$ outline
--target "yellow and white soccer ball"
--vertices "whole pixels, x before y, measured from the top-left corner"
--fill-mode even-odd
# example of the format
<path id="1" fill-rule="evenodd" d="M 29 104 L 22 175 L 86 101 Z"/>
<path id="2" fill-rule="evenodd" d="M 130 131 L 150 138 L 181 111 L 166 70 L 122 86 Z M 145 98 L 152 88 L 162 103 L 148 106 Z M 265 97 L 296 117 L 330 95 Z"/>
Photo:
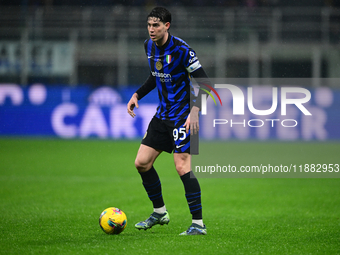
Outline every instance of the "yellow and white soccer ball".
<path id="1" fill-rule="evenodd" d="M 120 234 L 125 228 L 127 224 L 127 218 L 124 212 L 121 210 L 115 207 L 109 207 L 102 212 L 99 218 L 99 224 L 102 229 L 106 234 L 110 234 L 112 235 L 116 234 Z"/>

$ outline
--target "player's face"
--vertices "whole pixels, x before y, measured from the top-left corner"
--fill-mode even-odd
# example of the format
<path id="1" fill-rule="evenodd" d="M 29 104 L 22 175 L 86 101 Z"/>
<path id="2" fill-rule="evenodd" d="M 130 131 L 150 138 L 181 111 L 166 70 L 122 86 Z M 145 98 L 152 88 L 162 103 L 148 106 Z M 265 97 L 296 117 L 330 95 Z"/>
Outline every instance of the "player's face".
<path id="1" fill-rule="evenodd" d="M 166 41 L 167 39 L 166 34 L 167 36 L 167 32 L 170 26 L 170 22 L 164 23 L 159 20 L 159 18 L 150 17 L 147 22 L 148 32 L 151 39 L 153 41 L 159 46 L 163 45 Z"/>

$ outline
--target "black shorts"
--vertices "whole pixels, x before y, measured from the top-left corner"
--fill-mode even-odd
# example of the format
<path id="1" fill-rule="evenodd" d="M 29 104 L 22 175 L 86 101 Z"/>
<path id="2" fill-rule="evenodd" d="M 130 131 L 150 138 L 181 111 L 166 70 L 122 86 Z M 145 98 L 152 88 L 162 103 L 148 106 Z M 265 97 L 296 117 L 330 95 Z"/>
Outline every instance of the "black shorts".
<path id="1" fill-rule="evenodd" d="M 175 122 L 171 121 L 161 120 L 157 117 L 153 117 L 149 124 L 148 128 L 146 132 L 142 141 L 142 144 L 146 145 L 155 149 L 163 151 L 170 153 L 174 152 L 175 153 L 190 153 L 190 130 L 187 135 L 186 130 L 183 126 L 186 120 L 181 121 L 175 124 Z"/>

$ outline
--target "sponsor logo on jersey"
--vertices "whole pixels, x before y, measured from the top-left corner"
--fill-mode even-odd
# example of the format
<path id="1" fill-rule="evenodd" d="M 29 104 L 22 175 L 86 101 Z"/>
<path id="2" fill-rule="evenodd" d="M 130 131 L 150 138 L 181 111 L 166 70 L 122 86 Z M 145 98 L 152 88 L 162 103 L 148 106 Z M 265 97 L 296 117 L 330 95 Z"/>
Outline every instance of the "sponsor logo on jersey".
<path id="1" fill-rule="evenodd" d="M 156 72 L 151 72 L 152 75 L 161 79 L 159 80 L 162 82 L 169 82 L 173 81 L 171 79 L 171 75 L 169 74 L 164 73 L 160 73 L 155 71 Z"/>
<path id="2" fill-rule="evenodd" d="M 195 55 L 195 57 L 189 60 L 189 62 L 190 64 L 197 60 L 198 59 Z"/>
<path id="3" fill-rule="evenodd" d="M 190 64 L 196 61 L 197 60 L 198 60 L 197 56 L 194 55 L 196 54 L 192 51 L 190 51 L 189 54 L 191 58 L 190 58 L 189 62 Z"/>

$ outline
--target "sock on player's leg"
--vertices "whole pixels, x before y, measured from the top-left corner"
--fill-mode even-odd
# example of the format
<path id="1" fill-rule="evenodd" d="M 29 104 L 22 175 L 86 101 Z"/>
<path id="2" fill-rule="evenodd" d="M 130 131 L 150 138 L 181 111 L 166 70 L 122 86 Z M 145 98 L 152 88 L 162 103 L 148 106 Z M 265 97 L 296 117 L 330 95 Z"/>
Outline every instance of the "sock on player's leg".
<path id="1" fill-rule="evenodd" d="M 165 205 L 159 208 L 154 208 L 154 212 L 158 213 L 159 214 L 164 214 L 166 212 L 166 208 Z"/>
<path id="2" fill-rule="evenodd" d="M 198 220 L 192 219 L 192 223 L 194 223 L 199 225 L 203 227 L 204 227 L 203 220 L 202 219 Z"/>
<path id="3" fill-rule="evenodd" d="M 151 169 L 146 172 L 140 172 L 141 177 L 142 179 L 143 185 L 147 193 L 149 198 L 153 204 L 153 207 L 160 210 L 161 212 L 164 208 L 166 211 L 162 195 L 161 183 L 158 175 L 154 167 L 152 165 Z"/>
<path id="4" fill-rule="evenodd" d="M 193 223 L 199 224 L 203 227 L 204 226 L 202 218 L 202 213 L 201 196 L 201 192 L 199 183 L 197 179 L 192 172 L 189 172 L 181 176 L 181 179 L 183 183 L 185 191 L 185 194 L 192 217 Z"/>

